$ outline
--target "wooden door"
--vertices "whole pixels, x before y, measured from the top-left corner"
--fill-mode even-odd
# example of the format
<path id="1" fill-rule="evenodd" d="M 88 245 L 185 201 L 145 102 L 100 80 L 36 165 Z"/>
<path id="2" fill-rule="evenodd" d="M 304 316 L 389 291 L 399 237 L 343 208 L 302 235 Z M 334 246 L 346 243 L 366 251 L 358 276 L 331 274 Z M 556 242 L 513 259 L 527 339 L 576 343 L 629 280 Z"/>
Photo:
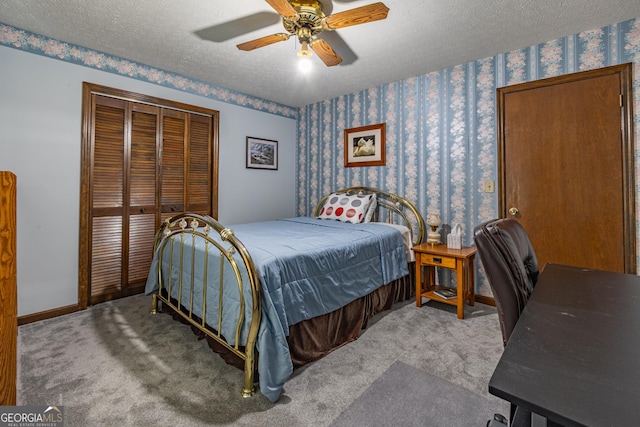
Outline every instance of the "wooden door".
<path id="1" fill-rule="evenodd" d="M 529 234 L 541 267 L 548 262 L 612 271 L 635 273 L 635 230 L 632 127 L 630 64 L 526 83 L 498 89 L 499 131 L 499 209 L 501 217 L 513 217 L 523 225 Z"/>
<path id="2" fill-rule="evenodd" d="M 211 151 L 213 146 L 211 129 L 213 124 L 210 116 L 201 115 L 193 113 L 189 115 L 189 159 L 187 165 L 187 190 L 186 207 L 187 211 L 204 215 L 209 214 L 212 194 L 211 187 L 211 183 L 217 183 L 212 178 L 213 169 Z"/>
<path id="3" fill-rule="evenodd" d="M 179 111 L 163 110 L 162 115 L 162 150 L 161 163 L 162 167 L 161 198 L 162 220 L 182 212 L 189 212 L 209 215 L 211 211 L 212 183 L 212 175 L 213 171 L 212 162 L 212 117 L 198 114 Z"/>
<path id="4" fill-rule="evenodd" d="M 217 155 L 218 111 L 211 110 L 85 83 L 83 89 L 83 150 L 81 170 L 79 304 L 81 308 L 103 301 L 143 292 L 152 259 L 155 232 L 163 219 L 188 210 L 205 215 L 217 216 Z"/>
<path id="5" fill-rule="evenodd" d="M 108 299 L 120 292 L 124 273 L 123 264 L 125 205 L 125 123 L 127 115 L 127 102 L 118 99 L 95 95 L 92 97 L 93 111 L 93 121 L 97 125 L 93 128 L 92 137 L 91 168 L 92 172 L 91 195 L 89 204 L 90 224 L 90 245 L 89 252 L 90 290 L 91 304 L 95 303 L 98 297 Z"/>
<path id="6" fill-rule="evenodd" d="M 158 159 L 157 152 L 160 109 L 156 106 L 131 103 L 131 135 L 127 144 L 128 148 L 128 184 L 125 188 L 125 193 L 128 206 L 126 221 L 126 228 L 124 251 L 127 256 L 126 275 L 121 283 L 127 284 L 122 292 L 127 295 L 143 292 L 151 263 L 155 231 L 158 227 L 160 218 L 157 212 L 159 203 L 157 195 Z"/>
<path id="7" fill-rule="evenodd" d="M 118 99 L 94 94 L 93 99 L 94 104 L 93 161 L 91 217 L 90 299 L 92 304 L 117 297 L 139 293 L 143 290 L 150 266 L 155 232 L 160 221 L 156 214 L 157 206 L 157 136 L 159 107 L 133 103 Z"/>
<path id="8" fill-rule="evenodd" d="M 161 208 L 163 220 L 164 219 L 185 211 L 185 196 L 186 192 L 185 179 L 185 159 L 188 153 L 187 136 L 187 126 L 188 114 L 181 111 L 163 110 L 162 117 L 161 182 Z"/>

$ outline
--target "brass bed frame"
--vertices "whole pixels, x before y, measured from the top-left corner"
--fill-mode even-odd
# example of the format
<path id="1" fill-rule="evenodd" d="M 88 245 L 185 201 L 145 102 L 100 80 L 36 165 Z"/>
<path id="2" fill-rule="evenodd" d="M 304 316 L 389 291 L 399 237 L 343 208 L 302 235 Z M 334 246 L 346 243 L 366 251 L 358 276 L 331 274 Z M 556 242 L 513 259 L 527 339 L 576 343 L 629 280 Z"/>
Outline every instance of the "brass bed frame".
<path id="1" fill-rule="evenodd" d="M 244 384 L 242 390 L 242 397 L 252 396 L 254 392 L 255 356 L 255 346 L 259 329 L 262 309 L 259 279 L 250 253 L 240 240 L 235 236 L 233 230 L 225 227 L 211 217 L 188 213 L 183 213 L 165 220 L 155 235 L 154 252 L 160 251 L 158 258 L 158 291 L 152 294 L 152 314 L 158 313 L 158 301 L 167 306 L 189 324 L 240 358 L 244 363 Z M 378 205 L 372 220 L 404 225 L 410 229 L 413 246 L 424 242 L 425 224 L 419 212 L 411 202 L 395 194 L 367 187 L 350 187 L 336 192 L 352 194 L 364 194 L 375 193 Z M 221 335 L 223 285 L 222 281 L 225 259 L 229 264 L 236 279 L 240 300 L 240 309 L 235 322 L 235 337 L 233 346 Z M 220 276 L 217 284 L 220 296 L 217 316 L 218 322 L 217 327 L 206 324 L 207 261 L 210 251 L 217 251 L 220 255 Z M 204 277 L 201 318 L 194 314 L 193 309 L 194 294 L 195 242 L 199 237 L 205 241 L 204 266 Z M 178 263 L 179 275 L 178 283 L 172 283 L 171 276 L 163 283 L 161 263 L 163 251 L 170 250 L 169 259 L 173 262 L 174 241 L 178 240 L 179 259 Z M 183 272 L 185 268 L 190 271 L 189 306 L 178 303 L 183 300 Z M 251 295 L 251 314 L 249 319 L 244 318 L 245 304 L 244 291 L 246 286 Z M 240 333 L 246 322 L 250 322 L 246 345 L 240 345 Z M 318 217 L 318 212 L 330 195 L 321 198 L 312 215 Z M 184 251 L 191 251 L 189 266 L 184 263 Z M 171 298 L 173 286 L 178 286 L 178 301 Z M 242 271 L 246 271 L 249 283 L 243 283 Z M 239 254 L 242 263 L 238 263 L 234 254 Z M 192 244 L 185 249 L 185 243 L 190 239 Z M 169 271 L 174 267 L 170 263 Z"/>

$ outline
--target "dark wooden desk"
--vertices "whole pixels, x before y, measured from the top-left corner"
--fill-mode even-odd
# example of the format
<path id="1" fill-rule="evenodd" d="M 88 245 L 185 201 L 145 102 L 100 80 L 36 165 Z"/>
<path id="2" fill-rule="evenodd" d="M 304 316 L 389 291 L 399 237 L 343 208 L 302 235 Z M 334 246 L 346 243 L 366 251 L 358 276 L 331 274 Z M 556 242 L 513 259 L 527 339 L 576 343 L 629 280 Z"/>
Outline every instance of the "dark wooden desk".
<path id="1" fill-rule="evenodd" d="M 640 424 L 640 276 L 583 269 L 553 264 L 547 264 L 540 276 L 538 282 L 511 336 L 489 383 L 489 392 L 514 404 L 519 408 L 540 414 L 549 420 L 568 426 L 627 426 Z"/>

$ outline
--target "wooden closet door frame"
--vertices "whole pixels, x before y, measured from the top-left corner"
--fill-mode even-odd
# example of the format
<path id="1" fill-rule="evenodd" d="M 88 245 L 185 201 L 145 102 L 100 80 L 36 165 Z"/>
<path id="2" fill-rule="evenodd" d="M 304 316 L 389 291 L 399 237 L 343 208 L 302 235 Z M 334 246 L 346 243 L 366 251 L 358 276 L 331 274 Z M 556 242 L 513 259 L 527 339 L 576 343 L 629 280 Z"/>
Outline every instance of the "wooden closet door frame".
<path id="1" fill-rule="evenodd" d="M 212 139 L 211 143 L 212 157 L 211 174 L 212 172 L 211 216 L 217 218 L 218 214 L 219 138 L 219 111 L 119 89 L 86 82 L 83 82 L 82 113 L 81 167 L 80 192 L 79 258 L 78 310 L 87 309 L 89 301 L 90 261 L 89 257 L 92 245 L 91 236 L 92 223 L 91 210 L 92 167 L 92 151 L 91 140 L 93 123 L 92 116 L 92 95 L 100 95 L 146 104 L 155 105 L 165 108 L 207 115 L 212 116 Z"/>

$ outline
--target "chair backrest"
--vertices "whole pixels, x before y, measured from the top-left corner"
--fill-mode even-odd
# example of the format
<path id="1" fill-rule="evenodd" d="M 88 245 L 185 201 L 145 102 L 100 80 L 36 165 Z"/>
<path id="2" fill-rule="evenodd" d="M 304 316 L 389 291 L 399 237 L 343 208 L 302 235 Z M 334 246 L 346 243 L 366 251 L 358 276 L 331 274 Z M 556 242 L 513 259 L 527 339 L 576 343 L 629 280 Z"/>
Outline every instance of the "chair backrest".
<path id="1" fill-rule="evenodd" d="M 476 226 L 474 230 L 474 240 L 477 247 L 477 252 L 488 278 L 495 299 L 505 346 L 517 321 L 537 281 L 539 270 L 538 264 L 534 249 L 525 230 L 520 223 L 510 218 L 492 220 Z"/>

